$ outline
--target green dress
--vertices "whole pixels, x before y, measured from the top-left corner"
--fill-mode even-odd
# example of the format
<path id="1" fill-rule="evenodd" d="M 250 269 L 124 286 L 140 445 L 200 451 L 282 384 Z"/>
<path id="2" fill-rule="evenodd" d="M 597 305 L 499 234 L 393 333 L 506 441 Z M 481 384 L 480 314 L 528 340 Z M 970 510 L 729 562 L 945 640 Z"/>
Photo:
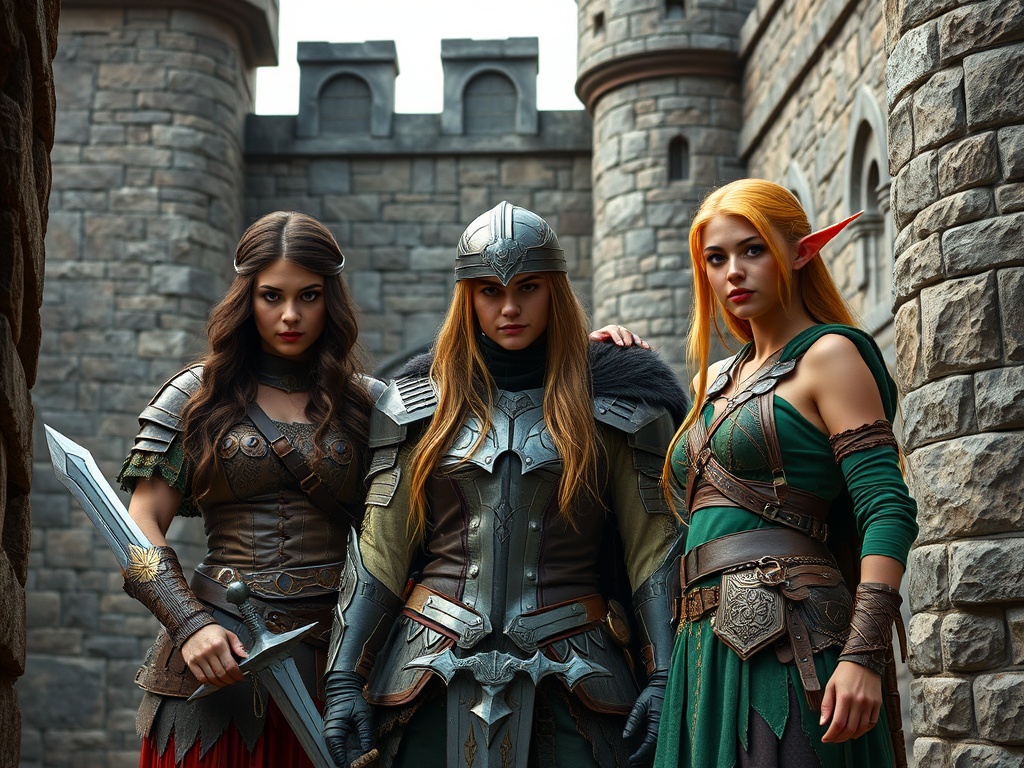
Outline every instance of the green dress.
<path id="1" fill-rule="evenodd" d="M 821 737 L 827 729 L 818 725 L 819 714 L 807 708 L 795 665 L 780 663 L 770 646 L 744 662 L 713 635 L 709 617 L 695 623 L 682 623 L 676 640 L 660 728 L 655 767 L 660 768 L 728 768 L 737 765 L 738 743 L 746 748 L 750 718 L 760 716 L 780 739 L 790 716 L 790 689 L 797 691 L 802 727 L 824 768 L 891 767 L 892 749 L 882 713 L 879 725 L 858 739 L 840 744 L 822 744 Z M 886 555 L 904 563 L 916 533 L 916 506 L 903 481 L 896 452 L 884 446 L 856 452 L 837 467 L 827 438 L 781 397 L 774 396 L 775 417 L 787 483 L 828 500 L 835 500 L 846 487 L 852 495 L 856 530 L 863 537 L 862 554 Z M 753 480 L 772 480 L 766 461 L 765 440 L 749 402 L 731 415 L 716 432 L 710 445 L 718 461 L 734 475 Z M 783 349 L 780 362 L 801 356 L 819 337 L 833 332 L 854 341 L 876 379 L 889 420 L 895 413 L 895 388 L 876 345 L 867 334 L 847 326 L 817 325 L 799 334 Z M 686 551 L 702 543 L 735 532 L 775 526 L 770 522 L 738 507 L 712 507 L 699 510 L 688 523 Z M 840 648 L 832 647 L 814 656 L 817 673 L 823 687 L 836 667 Z M 685 436 L 672 448 L 672 463 L 677 484 L 686 486 Z M 714 406 L 708 403 L 703 415 L 709 422 Z M 710 577 L 699 586 L 713 585 L 719 577 Z"/>

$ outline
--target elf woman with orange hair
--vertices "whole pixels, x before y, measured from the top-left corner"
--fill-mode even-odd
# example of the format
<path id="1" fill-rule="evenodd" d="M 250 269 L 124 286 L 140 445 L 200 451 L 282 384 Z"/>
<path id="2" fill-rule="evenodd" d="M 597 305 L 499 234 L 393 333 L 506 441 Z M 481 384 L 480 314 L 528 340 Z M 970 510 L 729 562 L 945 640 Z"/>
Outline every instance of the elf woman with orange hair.
<path id="1" fill-rule="evenodd" d="M 583 310 L 567 279 L 564 256 L 553 231 L 540 216 L 505 201 L 470 224 L 459 242 L 454 298 L 430 356 L 416 361 L 378 400 L 370 424 L 371 482 L 362 534 L 350 546 L 329 658 L 325 737 L 339 766 L 377 745 L 383 766 L 616 766 L 650 764 L 673 634 L 670 579 L 679 567 L 670 555 L 677 528 L 657 482 L 670 436 L 685 410 L 685 396 L 669 370 L 647 349 L 588 342 Z M 633 639 L 621 603 L 631 599 L 638 620 Z M 638 689 L 627 648 L 644 664 Z"/>
<path id="2" fill-rule="evenodd" d="M 818 252 L 852 218 L 814 234 L 799 203 L 784 187 L 749 178 L 729 184 L 707 196 L 689 231 L 694 283 L 694 314 L 687 351 L 695 369 L 695 404 L 675 438 L 664 467 L 664 482 L 682 497 L 681 513 L 687 526 L 680 620 L 658 740 L 657 767 L 778 768 L 889 766 L 904 761 L 898 700 L 882 693 L 893 691 L 892 624 L 902 630 L 898 590 L 910 546 L 916 534 L 916 506 L 903 481 L 892 426 L 897 393 L 874 341 L 856 327 Z M 743 345 L 735 356 L 708 366 L 710 334 L 720 323 Z M 890 722 L 875 727 L 884 714 Z"/>

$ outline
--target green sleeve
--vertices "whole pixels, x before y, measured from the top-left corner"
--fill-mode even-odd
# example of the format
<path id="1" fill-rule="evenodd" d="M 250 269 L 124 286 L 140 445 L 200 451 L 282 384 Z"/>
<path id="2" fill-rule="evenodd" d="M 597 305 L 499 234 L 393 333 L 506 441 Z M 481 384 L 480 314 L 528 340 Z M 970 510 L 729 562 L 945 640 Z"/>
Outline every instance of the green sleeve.
<path id="1" fill-rule="evenodd" d="M 855 452 L 844 458 L 840 465 L 853 501 L 854 514 L 859 532 L 863 538 L 862 555 L 884 555 L 899 561 L 905 566 L 910 548 L 918 532 L 916 502 L 910 495 L 901 472 L 898 454 L 892 447 L 881 446 Z"/>
<path id="2" fill-rule="evenodd" d="M 360 535 L 360 550 L 366 569 L 398 596 L 402 596 L 419 540 L 409 521 L 410 496 L 407 470 L 413 448 L 407 444 L 400 449 L 395 466 L 372 477 L 368 494 L 368 501 Z"/>
<path id="3" fill-rule="evenodd" d="M 132 493 L 140 479 L 160 477 L 181 494 L 181 502 L 176 514 L 185 517 L 201 516 L 201 512 L 192 497 L 191 486 L 191 468 L 186 460 L 185 454 L 180 434 L 171 443 L 166 453 L 158 453 L 133 449 L 125 459 L 116 478 L 122 490 Z"/>
<path id="4" fill-rule="evenodd" d="M 662 563 L 677 536 L 676 522 L 660 489 L 662 458 L 630 447 L 627 435 L 618 430 L 599 424 L 598 428 L 605 447 L 609 469 L 608 499 L 617 520 L 624 549 L 627 571 L 631 586 L 634 591 L 642 585 Z"/>

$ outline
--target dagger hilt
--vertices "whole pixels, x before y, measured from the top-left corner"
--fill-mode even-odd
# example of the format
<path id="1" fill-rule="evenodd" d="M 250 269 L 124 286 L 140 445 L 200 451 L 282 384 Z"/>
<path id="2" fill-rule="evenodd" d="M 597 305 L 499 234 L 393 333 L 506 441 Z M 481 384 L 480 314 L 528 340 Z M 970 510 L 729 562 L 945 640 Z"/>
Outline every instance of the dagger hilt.
<path id="1" fill-rule="evenodd" d="M 229 584 L 226 591 L 227 600 L 238 607 L 247 626 L 257 640 L 267 634 L 268 630 L 264 621 L 249 600 L 251 592 L 244 582 L 235 580 Z"/>

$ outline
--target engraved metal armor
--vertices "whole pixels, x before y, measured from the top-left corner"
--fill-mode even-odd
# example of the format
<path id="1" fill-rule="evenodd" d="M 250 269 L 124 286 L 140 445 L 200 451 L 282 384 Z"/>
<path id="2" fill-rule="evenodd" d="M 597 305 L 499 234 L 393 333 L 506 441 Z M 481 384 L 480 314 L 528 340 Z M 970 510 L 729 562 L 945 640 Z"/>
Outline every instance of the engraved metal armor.
<path id="1" fill-rule="evenodd" d="M 473 221 L 466 229 L 459 241 L 455 268 L 456 280 L 495 276 L 505 285 L 517 274 L 524 272 L 567 271 L 564 254 L 553 231 L 543 218 L 524 208 L 503 201 Z"/>

